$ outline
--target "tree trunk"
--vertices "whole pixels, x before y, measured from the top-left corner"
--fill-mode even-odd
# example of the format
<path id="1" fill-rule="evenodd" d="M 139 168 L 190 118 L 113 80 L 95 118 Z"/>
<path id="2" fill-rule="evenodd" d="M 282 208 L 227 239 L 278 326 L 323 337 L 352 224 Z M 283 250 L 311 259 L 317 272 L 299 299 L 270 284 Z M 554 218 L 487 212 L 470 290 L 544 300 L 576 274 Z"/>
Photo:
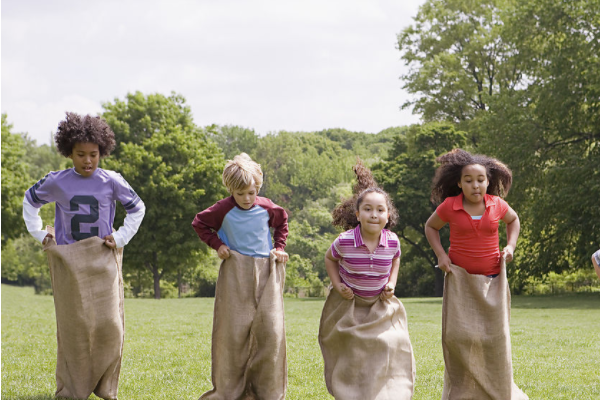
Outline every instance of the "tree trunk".
<path id="1" fill-rule="evenodd" d="M 183 286 L 182 277 L 182 273 L 180 269 L 177 274 L 178 295 L 178 298 L 181 298 L 182 292 L 182 284 Z"/>
<path id="2" fill-rule="evenodd" d="M 153 278 L 154 280 L 154 299 L 160 300 L 159 299 L 161 298 L 160 279 L 161 275 L 158 273 L 158 269 L 154 264 L 152 267 Z"/>
<path id="3" fill-rule="evenodd" d="M 444 279 L 445 275 L 444 271 L 440 270 L 439 268 L 435 268 L 434 275 L 435 279 L 434 282 L 434 295 L 437 297 L 442 297 L 443 295 Z"/>
<path id="4" fill-rule="evenodd" d="M 161 298 L 160 280 L 163 274 L 159 272 L 157 252 L 153 252 L 153 262 L 151 263 L 146 262 L 145 264 L 147 269 L 151 271 L 153 276 L 154 284 L 154 298 L 158 300 Z"/>

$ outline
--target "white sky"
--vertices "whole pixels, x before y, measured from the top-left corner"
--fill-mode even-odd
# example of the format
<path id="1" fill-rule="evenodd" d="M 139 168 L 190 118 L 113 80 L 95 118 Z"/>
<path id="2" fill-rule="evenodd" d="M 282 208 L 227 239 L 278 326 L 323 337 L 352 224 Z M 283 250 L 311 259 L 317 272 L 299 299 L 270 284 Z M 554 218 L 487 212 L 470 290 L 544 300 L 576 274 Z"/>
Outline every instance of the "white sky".
<path id="1" fill-rule="evenodd" d="M 167 95 L 174 91 L 185 96 L 198 126 L 232 124 L 254 129 L 259 134 L 280 131 L 313 131 L 336 127 L 375 133 L 392 126 L 400 126 L 418 122 L 420 117 L 400 108 L 408 97 L 399 78 L 406 70 L 396 46 L 396 35 L 410 24 L 423 0 L 142 0 L 2 0 L 1 49 L 1 109 L 14 126 L 13 132 L 26 132 L 40 143 L 47 143 L 66 111 L 96 114 L 102 112 L 102 103 L 124 98 L 128 92 L 159 93 Z"/>

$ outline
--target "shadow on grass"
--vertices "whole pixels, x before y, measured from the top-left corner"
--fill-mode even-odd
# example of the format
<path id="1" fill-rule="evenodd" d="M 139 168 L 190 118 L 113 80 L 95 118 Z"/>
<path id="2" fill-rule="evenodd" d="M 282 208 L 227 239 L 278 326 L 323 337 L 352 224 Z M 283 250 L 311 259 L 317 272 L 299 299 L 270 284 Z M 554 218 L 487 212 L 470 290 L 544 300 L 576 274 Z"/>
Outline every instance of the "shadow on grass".
<path id="1" fill-rule="evenodd" d="M 299 300 L 297 301 L 308 302 L 313 302 L 318 301 L 322 302 L 326 300 L 326 298 L 324 297 L 297 297 L 299 298 L 293 297 L 284 297 L 284 300 L 288 299 Z"/>
<path id="2" fill-rule="evenodd" d="M 512 296 L 512 303 L 510 307 L 520 309 L 569 309 L 592 310 L 600 310 L 600 293 L 570 293 L 568 294 L 542 295 L 516 295 Z M 438 305 L 441 306 L 443 302 L 443 298 L 417 298 L 404 297 L 399 298 L 403 303 L 408 304 Z"/>
<path id="3" fill-rule="evenodd" d="M 575 293 L 571 294 L 542 295 L 520 296 L 513 296 L 512 301 L 512 308 L 527 309 L 568 309 L 591 310 L 600 310 L 600 294 L 596 293 Z"/>
<path id="4" fill-rule="evenodd" d="M 423 298 L 400 297 L 399 297 L 399 300 L 403 302 L 403 303 L 414 304 L 440 305 L 441 305 L 443 301 L 441 297 Z"/>

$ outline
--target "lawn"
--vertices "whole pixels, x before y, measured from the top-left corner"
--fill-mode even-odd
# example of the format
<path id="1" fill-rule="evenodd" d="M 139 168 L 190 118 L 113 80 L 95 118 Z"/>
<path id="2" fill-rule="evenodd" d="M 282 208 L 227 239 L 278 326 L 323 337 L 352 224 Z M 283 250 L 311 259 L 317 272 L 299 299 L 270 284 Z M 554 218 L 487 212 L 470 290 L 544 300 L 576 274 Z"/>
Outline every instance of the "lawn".
<path id="1" fill-rule="evenodd" d="M 600 399 L 600 294 L 582 294 L 549 297 L 513 297 L 511 325 L 515 382 L 533 399 Z M 119 392 L 121 400 L 152 399 L 196 399 L 210 387 L 210 351 L 213 298 L 161 299 L 125 299 L 126 339 Z M 54 373 L 56 353 L 54 308 L 51 296 L 35 296 L 32 289 L 2 285 L 2 399 L 51 400 L 55 389 Z M 323 378 L 323 363 L 317 340 L 318 323 L 324 299 L 285 299 L 288 360 L 288 399 L 331 399 L 326 390 Z M 402 299 L 408 313 L 409 329 L 417 364 L 417 379 L 414 399 L 440 399 L 443 382 L 443 358 L 441 348 L 441 299 L 423 298 Z"/>

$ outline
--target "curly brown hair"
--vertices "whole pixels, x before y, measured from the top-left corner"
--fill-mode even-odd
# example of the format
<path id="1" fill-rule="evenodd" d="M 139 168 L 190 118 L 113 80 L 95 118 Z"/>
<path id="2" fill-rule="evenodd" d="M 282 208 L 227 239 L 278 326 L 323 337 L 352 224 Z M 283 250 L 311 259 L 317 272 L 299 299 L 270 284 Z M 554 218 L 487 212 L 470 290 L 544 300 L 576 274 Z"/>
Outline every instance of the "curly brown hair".
<path id="1" fill-rule="evenodd" d="M 345 230 L 352 229 L 359 225 L 356 213 L 365 197 L 369 193 L 377 193 L 381 194 L 385 197 L 388 210 L 388 221 L 384 228 L 390 228 L 396 225 L 398 218 L 398 213 L 389 195 L 382 189 L 378 186 L 373 177 L 372 173 L 362 162 L 358 157 L 357 164 L 353 167 L 357 180 L 353 188 L 354 195 L 335 207 L 332 213 L 332 224 Z"/>
<path id="2" fill-rule="evenodd" d="M 71 155 L 74 144 L 79 142 L 84 143 L 94 143 L 98 145 L 99 149 L 100 157 L 107 157 L 115 147 L 116 143 L 114 133 L 105 120 L 98 116 L 94 117 L 89 115 L 82 116 L 71 112 L 66 112 L 66 119 L 60 122 L 54 139 L 59 153 L 66 157 Z"/>
<path id="3" fill-rule="evenodd" d="M 462 193 L 462 189 L 458 187 L 458 183 L 460 182 L 463 168 L 469 165 L 482 165 L 486 170 L 487 177 L 489 182 L 486 193 L 489 194 L 504 197 L 508 194 L 512 184 L 512 172 L 508 166 L 496 159 L 488 156 L 476 154 L 474 155 L 464 150 L 457 148 L 437 158 L 436 161 L 441 164 L 436 170 L 432 185 L 431 201 L 435 204 L 440 204 L 448 197 L 456 196 Z"/>

